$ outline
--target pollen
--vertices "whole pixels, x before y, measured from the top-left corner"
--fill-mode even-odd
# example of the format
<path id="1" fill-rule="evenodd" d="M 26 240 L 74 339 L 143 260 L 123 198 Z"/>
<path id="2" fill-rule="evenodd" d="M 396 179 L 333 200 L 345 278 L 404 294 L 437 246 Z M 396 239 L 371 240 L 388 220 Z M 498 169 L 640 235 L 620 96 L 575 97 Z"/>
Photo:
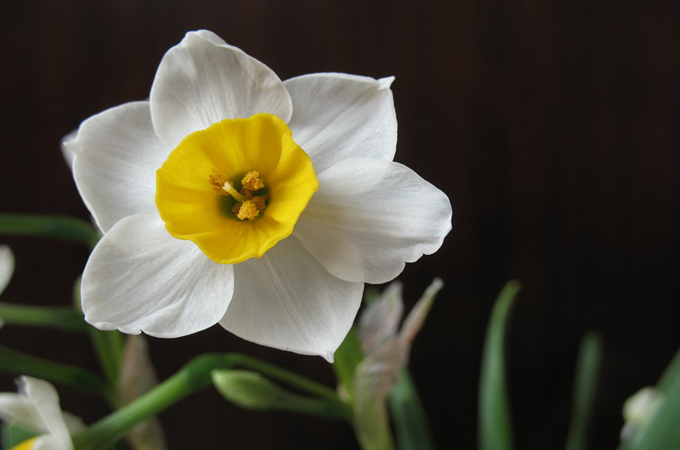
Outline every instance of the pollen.
<path id="1" fill-rule="evenodd" d="M 263 188 L 265 184 L 259 179 L 260 175 L 258 171 L 251 171 L 246 174 L 242 180 L 242 184 L 244 189 L 250 190 L 252 191 L 256 191 Z"/>
<path id="2" fill-rule="evenodd" d="M 254 201 L 247 200 L 245 202 L 235 205 L 233 212 L 236 214 L 239 219 L 244 220 L 248 219 L 249 220 L 255 219 L 260 212 L 256 206 Z"/>
<path id="3" fill-rule="evenodd" d="M 229 195 L 229 193 L 222 188 L 225 186 L 225 183 L 229 183 L 228 179 L 221 175 L 209 175 L 209 183 L 218 195 Z"/>

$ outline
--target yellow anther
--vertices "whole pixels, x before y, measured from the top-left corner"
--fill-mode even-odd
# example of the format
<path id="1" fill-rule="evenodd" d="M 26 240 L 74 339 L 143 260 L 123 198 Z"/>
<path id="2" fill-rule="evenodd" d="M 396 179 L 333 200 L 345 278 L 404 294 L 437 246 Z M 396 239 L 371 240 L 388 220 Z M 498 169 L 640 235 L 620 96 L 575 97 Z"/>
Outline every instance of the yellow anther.
<path id="1" fill-rule="evenodd" d="M 251 171 L 246 174 L 242 180 L 242 184 L 244 189 L 250 190 L 252 191 L 256 191 L 263 188 L 264 184 L 259 178 L 260 175 L 258 171 Z"/>
<path id="2" fill-rule="evenodd" d="M 218 195 L 228 195 L 228 193 L 223 190 L 224 183 L 229 181 L 223 175 L 209 175 L 209 183 Z"/>
<path id="3" fill-rule="evenodd" d="M 234 211 L 238 218 L 242 220 L 250 219 L 254 219 L 259 213 L 259 211 L 253 201 L 246 201 L 242 203 L 235 206 Z"/>

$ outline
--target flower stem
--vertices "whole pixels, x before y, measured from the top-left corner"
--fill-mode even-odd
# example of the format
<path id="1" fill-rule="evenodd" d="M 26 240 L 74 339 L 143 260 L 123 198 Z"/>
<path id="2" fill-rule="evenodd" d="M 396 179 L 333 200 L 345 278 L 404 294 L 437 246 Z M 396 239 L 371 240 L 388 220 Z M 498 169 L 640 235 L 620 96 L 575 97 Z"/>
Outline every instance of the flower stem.
<path id="1" fill-rule="evenodd" d="M 292 372 L 242 354 L 204 354 L 191 361 L 166 381 L 133 402 L 96 423 L 84 432 L 72 438 L 76 450 L 92 450 L 109 447 L 122 438 L 139 423 L 158 414 L 180 400 L 212 384 L 211 371 L 216 370 L 227 370 L 239 366 L 251 369 L 295 387 L 310 394 L 333 401 L 349 412 L 348 406 L 329 388 Z"/>
<path id="2" fill-rule="evenodd" d="M 99 239 L 99 232 L 91 225 L 87 222 L 77 218 L 66 216 L 32 215 L 5 213 L 0 213 L 0 234 L 48 237 L 61 239 L 85 243 L 92 247 L 96 244 Z"/>

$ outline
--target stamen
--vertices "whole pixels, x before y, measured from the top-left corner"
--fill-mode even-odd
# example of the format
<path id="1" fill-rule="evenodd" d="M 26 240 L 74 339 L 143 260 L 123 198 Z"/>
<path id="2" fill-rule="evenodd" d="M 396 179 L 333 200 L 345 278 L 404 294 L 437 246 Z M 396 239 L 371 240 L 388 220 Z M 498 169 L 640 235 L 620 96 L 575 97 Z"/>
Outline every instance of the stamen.
<path id="1" fill-rule="evenodd" d="M 246 174 L 242 180 L 242 184 L 244 189 L 250 190 L 252 191 L 256 191 L 263 188 L 264 184 L 259 178 L 260 175 L 258 171 L 251 171 Z"/>
<path id="2" fill-rule="evenodd" d="M 236 205 L 234 209 L 236 214 L 239 219 L 244 220 L 249 219 L 253 219 L 260 213 L 253 201 L 246 201 Z M 236 207 L 238 207 L 238 211 L 236 211 Z"/>

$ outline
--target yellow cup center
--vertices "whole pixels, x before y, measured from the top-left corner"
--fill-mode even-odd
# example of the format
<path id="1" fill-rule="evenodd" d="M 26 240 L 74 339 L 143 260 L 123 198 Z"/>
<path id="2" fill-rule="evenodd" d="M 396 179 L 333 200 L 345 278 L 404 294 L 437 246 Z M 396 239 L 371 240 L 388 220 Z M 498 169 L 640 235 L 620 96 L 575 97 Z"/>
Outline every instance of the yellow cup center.
<path id="1" fill-rule="evenodd" d="M 290 235 L 300 215 L 319 186 L 310 158 L 292 139 L 292 132 L 282 120 L 272 114 L 257 114 L 247 119 L 225 120 L 189 135 L 173 150 L 156 175 L 156 205 L 168 232 L 174 237 L 193 241 L 209 258 L 218 263 L 234 264 L 252 257 L 260 257 L 280 240 Z"/>

